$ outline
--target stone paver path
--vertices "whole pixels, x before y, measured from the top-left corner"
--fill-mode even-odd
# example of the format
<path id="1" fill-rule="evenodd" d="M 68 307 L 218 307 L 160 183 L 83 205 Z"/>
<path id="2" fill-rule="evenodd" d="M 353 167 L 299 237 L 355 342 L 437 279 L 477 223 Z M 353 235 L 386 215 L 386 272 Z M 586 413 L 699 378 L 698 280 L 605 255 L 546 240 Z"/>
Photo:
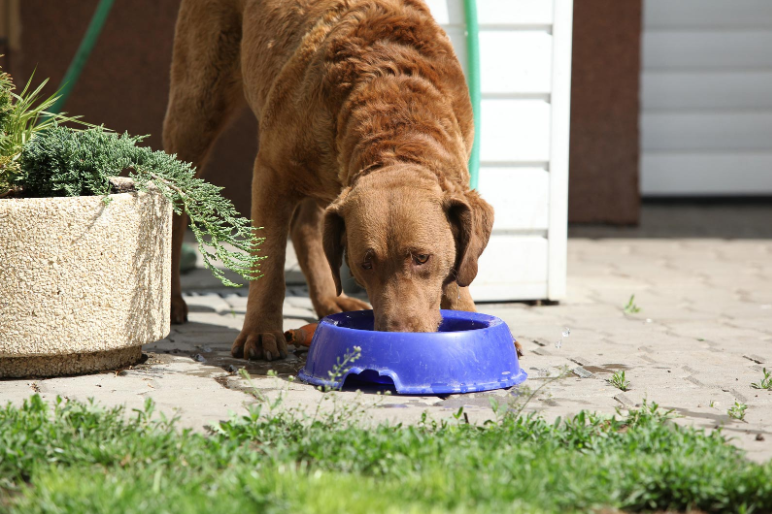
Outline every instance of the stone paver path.
<path id="1" fill-rule="evenodd" d="M 503 318 L 526 350 L 521 363 L 530 376 L 526 383 L 531 389 L 550 381 L 525 409 L 541 411 L 549 418 L 572 415 L 583 409 L 611 414 L 617 409 L 638 406 L 645 400 L 676 410 L 682 417 L 679 422 L 712 430 L 719 426 L 756 460 L 772 458 L 772 391 L 752 389 L 751 383 L 761 381 L 763 366 L 772 369 L 772 240 L 666 239 L 571 239 L 569 243 L 568 299 L 557 305 L 482 304 L 480 310 Z M 84 400 L 93 397 L 103 404 L 139 407 L 151 397 L 163 412 L 179 414 L 183 425 L 197 429 L 244 410 L 255 399 L 244 393 L 249 385 L 232 371 L 245 365 L 255 384 L 269 397 L 284 394 L 284 406 L 315 409 L 324 396 L 310 386 L 288 381 L 304 363 L 305 354 L 299 351 L 283 362 L 246 362 L 230 358 L 229 347 L 241 328 L 246 307 L 246 290 L 190 292 L 190 324 L 174 327 L 168 339 L 144 347 L 149 360 L 131 369 L 74 378 L 0 381 L 0 399 L 18 402 L 36 392 L 51 401 L 57 395 Z M 425 411 L 434 419 L 447 418 L 463 406 L 472 422 L 492 418 L 490 396 L 503 406 L 522 398 L 522 390 L 440 397 L 407 397 L 341 392 L 337 400 L 359 407 L 368 419 L 415 423 Z M 303 286 L 290 286 L 285 304 L 285 329 L 300 326 L 315 319 Z M 606 382 L 615 371 L 624 371 L 632 386 L 625 393 Z M 744 422 L 731 419 L 726 412 L 736 401 L 748 405 Z M 624 307 L 634 293 L 639 313 L 624 312 Z M 549 380 L 565 368 L 569 376 L 557 381 Z M 265 376 L 270 368 L 280 373 L 277 378 Z"/>

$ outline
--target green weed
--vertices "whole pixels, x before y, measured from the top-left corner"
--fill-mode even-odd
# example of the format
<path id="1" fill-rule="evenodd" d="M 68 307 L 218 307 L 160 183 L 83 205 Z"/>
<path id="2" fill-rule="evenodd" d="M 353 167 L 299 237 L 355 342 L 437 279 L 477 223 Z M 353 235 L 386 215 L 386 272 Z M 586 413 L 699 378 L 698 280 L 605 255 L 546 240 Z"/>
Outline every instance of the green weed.
<path id="1" fill-rule="evenodd" d="M 616 371 L 610 379 L 606 379 L 607 383 L 623 391 L 628 391 L 630 388 L 630 382 L 626 380 L 625 371 Z"/>
<path id="2" fill-rule="evenodd" d="M 627 304 L 628 305 L 625 305 L 623 310 L 627 314 L 634 314 L 640 312 L 641 310 L 635 303 L 634 301 L 635 297 L 634 293 L 630 298 Z"/>
<path id="3" fill-rule="evenodd" d="M 745 421 L 745 416 L 747 408 L 748 408 L 747 404 L 735 401 L 735 403 L 726 413 L 733 419 L 741 421 Z"/>
<path id="4" fill-rule="evenodd" d="M 751 383 L 751 387 L 758 389 L 763 389 L 772 391 L 772 373 L 768 372 L 765 367 L 763 370 L 764 378 L 759 382 L 755 383 Z"/>

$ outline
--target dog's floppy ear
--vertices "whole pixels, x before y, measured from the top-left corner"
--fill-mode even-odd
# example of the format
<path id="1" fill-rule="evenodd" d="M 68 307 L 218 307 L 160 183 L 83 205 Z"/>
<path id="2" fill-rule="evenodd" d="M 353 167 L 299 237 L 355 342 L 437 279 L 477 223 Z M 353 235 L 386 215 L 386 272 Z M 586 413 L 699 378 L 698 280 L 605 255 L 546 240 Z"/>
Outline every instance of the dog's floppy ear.
<path id="1" fill-rule="evenodd" d="M 477 274 L 478 268 L 478 260 L 486 246 L 491 234 L 494 215 L 493 208 L 478 195 L 477 191 L 468 191 L 462 194 L 449 194 L 445 201 L 445 209 L 453 231 L 456 245 L 455 279 L 459 286 L 466 287 L 473 281 Z"/>
<path id="2" fill-rule="evenodd" d="M 342 293 L 342 286 L 340 273 L 345 245 L 345 222 L 341 212 L 342 197 L 340 198 L 327 208 L 324 214 L 323 245 L 324 251 L 330 267 L 338 296 Z"/>

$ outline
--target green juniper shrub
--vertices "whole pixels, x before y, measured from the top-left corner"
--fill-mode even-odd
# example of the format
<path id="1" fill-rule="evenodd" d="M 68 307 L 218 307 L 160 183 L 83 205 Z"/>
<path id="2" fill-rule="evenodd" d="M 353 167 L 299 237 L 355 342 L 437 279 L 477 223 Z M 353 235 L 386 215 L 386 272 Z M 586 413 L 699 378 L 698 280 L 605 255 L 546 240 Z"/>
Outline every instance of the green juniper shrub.
<path id="1" fill-rule="evenodd" d="M 62 113 L 52 113 L 48 111 L 59 98 L 58 93 L 46 98 L 42 92 L 48 80 L 42 81 L 35 89 L 31 86 L 34 74 L 19 94 L 13 93 L 14 85 L 10 76 L 0 69 L 0 198 L 19 195 L 43 197 L 96 195 L 104 197 L 109 204 L 110 178 L 128 170 L 137 190 L 146 192 L 152 189 L 165 196 L 171 203 L 176 214 L 187 213 L 206 267 L 227 286 L 236 286 L 213 264 L 216 260 L 248 281 L 260 278 L 259 264 L 263 257 L 254 255 L 262 242 L 248 219 L 241 217 L 230 202 L 220 195 L 221 188 L 196 178 L 190 165 L 164 153 L 137 146 L 143 137 L 120 136 Z M 88 128 L 84 130 L 59 126 L 59 122 L 74 122 Z"/>
<path id="2" fill-rule="evenodd" d="M 259 263 L 264 257 L 254 255 L 262 241 L 248 219 L 240 216 L 230 201 L 220 195 L 221 188 L 196 177 L 190 164 L 177 160 L 175 156 L 136 145 L 145 138 L 125 134 L 119 135 L 98 127 L 80 130 L 59 126 L 55 126 L 40 133 L 24 146 L 20 160 L 21 166 L 20 181 L 26 195 L 39 197 L 99 195 L 107 197 L 110 192 L 110 177 L 116 176 L 127 170 L 138 191 L 157 190 L 171 202 L 175 213 L 186 213 L 190 219 L 190 225 L 198 241 L 204 264 L 226 285 L 236 285 L 225 277 L 222 271 L 213 265 L 213 261 L 219 261 L 246 280 L 259 278 Z"/>

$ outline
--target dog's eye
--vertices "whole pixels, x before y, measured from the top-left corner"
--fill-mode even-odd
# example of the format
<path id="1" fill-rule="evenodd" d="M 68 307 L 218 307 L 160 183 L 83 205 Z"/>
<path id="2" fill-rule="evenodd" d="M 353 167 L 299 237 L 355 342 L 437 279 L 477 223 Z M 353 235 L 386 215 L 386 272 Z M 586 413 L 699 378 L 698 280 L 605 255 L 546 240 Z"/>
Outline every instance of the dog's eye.
<path id="1" fill-rule="evenodd" d="M 426 263 L 429 259 L 430 256 L 427 254 L 419 254 L 413 256 L 414 260 L 417 264 L 422 265 Z"/>
<path id="2" fill-rule="evenodd" d="M 365 270 L 371 270 L 372 268 L 372 261 L 370 256 L 368 255 L 362 263 L 361 267 Z"/>

